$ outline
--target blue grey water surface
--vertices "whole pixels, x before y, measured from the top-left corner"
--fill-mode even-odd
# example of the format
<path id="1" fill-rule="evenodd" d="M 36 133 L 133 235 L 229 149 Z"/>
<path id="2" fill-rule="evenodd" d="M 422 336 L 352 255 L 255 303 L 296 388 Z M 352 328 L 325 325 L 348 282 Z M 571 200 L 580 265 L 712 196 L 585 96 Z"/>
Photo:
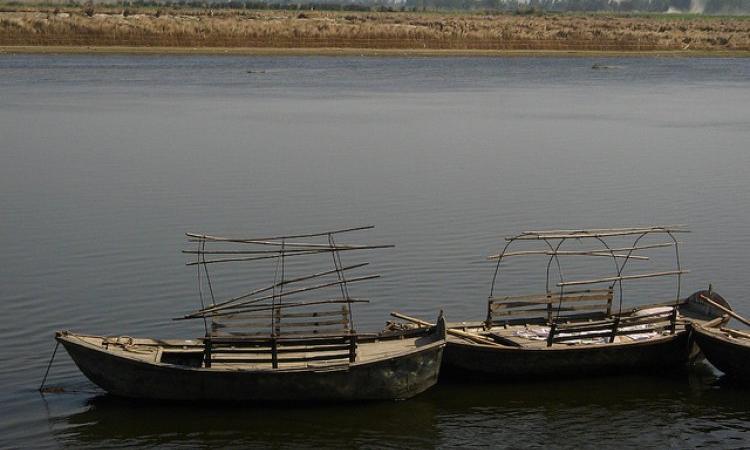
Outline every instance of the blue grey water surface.
<path id="1" fill-rule="evenodd" d="M 728 383 L 706 363 L 672 376 L 608 378 L 540 383 L 446 384 L 410 401 L 369 404 L 285 407 L 138 404 L 109 397 L 82 377 L 65 353 L 59 353 L 47 382 L 66 391 L 41 397 L 36 391 L 54 345 L 53 331 L 67 329 L 96 334 L 192 338 L 202 334 L 202 324 L 170 320 L 199 304 L 194 270 L 184 266 L 185 231 L 254 236 L 375 224 L 375 231 L 345 237 L 350 242 L 394 243 L 396 248 L 365 255 L 381 278 L 355 290 L 373 301 L 355 310 L 358 330 L 379 330 L 393 309 L 429 318 L 442 308 L 450 320 L 482 319 L 493 268 L 484 258 L 498 250 L 504 236 L 526 229 L 686 224 L 693 232 L 682 236 L 681 265 L 692 270 L 680 282 L 683 295 L 711 284 L 741 313 L 750 314 L 745 285 L 750 251 L 750 59 L 628 58 L 495 58 L 172 56 L 46 56 L 4 54 L 0 56 L 0 297 L 3 313 L 0 322 L 0 447 L 435 447 L 494 446 L 609 447 L 738 447 L 750 445 L 750 391 Z M 544 289 L 524 261 L 501 277 L 502 290 Z M 216 290 L 231 295 L 256 282 L 252 270 L 228 276 Z M 632 287 L 627 301 L 636 305 L 651 300 L 651 287 Z M 657 287 L 674 295 L 674 279 Z"/>

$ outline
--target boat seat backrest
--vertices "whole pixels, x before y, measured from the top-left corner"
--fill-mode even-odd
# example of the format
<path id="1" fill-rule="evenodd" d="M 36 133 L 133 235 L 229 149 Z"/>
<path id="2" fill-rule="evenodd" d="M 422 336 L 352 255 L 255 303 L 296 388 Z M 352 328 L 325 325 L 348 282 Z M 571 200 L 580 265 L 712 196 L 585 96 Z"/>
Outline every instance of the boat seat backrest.
<path id="1" fill-rule="evenodd" d="M 275 368 L 286 363 L 302 363 L 306 362 L 347 360 L 353 362 L 356 356 L 356 336 L 351 328 L 348 307 L 344 305 L 339 308 L 322 309 L 318 308 L 287 308 L 279 307 L 275 309 L 223 315 L 212 317 L 210 334 L 205 339 L 205 361 L 207 366 L 217 363 L 252 364 L 269 364 Z"/>
<path id="2" fill-rule="evenodd" d="M 278 337 L 287 336 L 299 336 L 341 334 L 348 334 L 351 329 L 348 309 L 343 306 L 339 308 L 325 310 L 289 311 L 283 309 L 277 310 L 275 314 L 270 311 L 225 315 L 212 318 L 211 327 L 211 335 L 216 337 L 227 336 L 269 336 L 274 335 Z"/>
<path id="3" fill-rule="evenodd" d="M 593 289 L 573 291 L 561 293 L 548 293 L 519 296 L 494 296 L 489 299 L 486 326 L 488 327 L 528 323 L 550 323 L 561 318 L 573 319 L 580 316 L 605 318 L 611 314 L 613 295 L 613 290 L 609 289 Z"/>
<path id="4" fill-rule="evenodd" d="M 216 364 L 241 364 L 266 365 L 276 369 L 281 365 L 292 363 L 305 363 L 320 362 L 339 363 L 354 362 L 356 358 L 357 334 L 296 337 L 269 337 L 231 336 L 209 336 L 204 339 L 205 349 L 205 367 L 211 367 Z"/>
<path id="5" fill-rule="evenodd" d="M 556 323 L 552 323 L 547 341 L 548 347 L 555 343 L 569 343 L 573 341 L 603 339 L 607 342 L 613 342 L 617 336 L 641 336 L 658 335 L 667 333 L 674 334 L 676 330 L 676 324 L 678 311 L 676 307 L 670 310 L 651 312 L 645 311 L 613 316 L 602 320 L 590 321 L 579 321 Z"/>

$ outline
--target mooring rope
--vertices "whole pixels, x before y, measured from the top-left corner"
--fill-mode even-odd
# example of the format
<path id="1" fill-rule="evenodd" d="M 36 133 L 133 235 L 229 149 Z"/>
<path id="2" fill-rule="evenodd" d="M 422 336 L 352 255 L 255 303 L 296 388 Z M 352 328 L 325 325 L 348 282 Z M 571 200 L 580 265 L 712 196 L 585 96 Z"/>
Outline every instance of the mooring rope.
<path id="1" fill-rule="evenodd" d="M 59 346 L 59 341 L 56 341 L 56 344 L 49 362 L 44 376 L 41 384 L 39 388 L 39 392 L 44 392 L 43 390 L 52 364 L 54 360 L 57 350 Z"/>

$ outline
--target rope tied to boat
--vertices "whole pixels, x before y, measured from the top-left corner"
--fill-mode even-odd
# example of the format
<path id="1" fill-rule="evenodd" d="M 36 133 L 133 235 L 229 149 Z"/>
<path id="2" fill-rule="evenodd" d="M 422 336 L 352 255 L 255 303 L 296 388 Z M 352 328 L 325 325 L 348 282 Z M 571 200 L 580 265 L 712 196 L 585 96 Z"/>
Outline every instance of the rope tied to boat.
<path id="1" fill-rule="evenodd" d="M 56 355 L 57 350 L 59 346 L 59 341 L 56 341 L 56 344 L 49 362 L 46 369 L 45 374 L 41 383 L 38 389 L 41 394 L 45 393 L 44 386 L 46 382 L 49 372 L 53 362 Z"/>

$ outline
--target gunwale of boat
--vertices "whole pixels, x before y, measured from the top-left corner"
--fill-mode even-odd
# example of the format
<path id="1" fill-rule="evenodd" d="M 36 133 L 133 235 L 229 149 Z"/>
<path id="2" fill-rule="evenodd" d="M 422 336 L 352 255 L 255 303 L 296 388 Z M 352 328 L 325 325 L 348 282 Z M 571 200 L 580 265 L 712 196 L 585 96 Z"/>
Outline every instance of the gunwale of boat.
<path id="1" fill-rule="evenodd" d="M 664 307 L 676 307 L 678 311 L 674 333 L 663 332 L 647 337 L 635 339 L 627 335 L 617 335 L 613 342 L 578 342 L 574 341 L 558 342 L 548 345 L 546 339 L 532 339 L 514 335 L 516 331 L 529 329 L 533 327 L 544 327 L 550 325 L 546 323 L 522 323 L 511 325 L 498 325 L 486 329 L 486 322 L 463 322 L 451 323 L 447 325 L 449 332 L 447 340 L 450 345 L 460 345 L 517 351 L 559 351 L 603 348 L 601 347 L 613 348 L 627 346 L 656 344 L 674 339 L 680 335 L 689 332 L 687 324 L 704 324 L 717 319 L 712 315 L 707 315 L 702 311 L 696 309 L 696 303 L 692 299 L 695 295 L 677 305 L 673 303 L 665 303 L 661 305 L 648 305 L 647 308 Z M 493 343 L 483 343 L 467 337 L 451 334 L 449 330 L 460 330 L 467 333 L 492 340 Z M 622 315 L 629 316 L 645 308 L 636 307 Z M 632 335 L 641 334 L 642 330 L 634 329 Z M 572 323 L 587 324 L 586 320 L 580 320 Z M 493 334 L 500 339 L 492 339 Z M 580 337 L 585 340 L 585 334 Z"/>
<path id="2" fill-rule="evenodd" d="M 637 345 L 646 345 L 670 340 L 685 332 L 685 327 L 680 328 L 673 334 L 662 334 L 642 339 L 634 339 L 627 336 L 617 336 L 614 342 L 573 342 L 555 343 L 548 347 L 546 340 L 535 340 L 512 335 L 508 332 L 526 329 L 525 326 L 519 325 L 518 326 L 498 327 L 487 330 L 467 330 L 468 333 L 475 333 L 480 336 L 489 338 L 490 334 L 500 334 L 504 338 L 514 343 L 514 345 L 497 342 L 493 344 L 485 344 L 455 335 L 449 335 L 447 340 L 450 345 L 464 345 L 494 349 L 499 348 L 512 351 L 564 351 L 574 349 L 599 348 L 606 347 L 610 348 Z M 638 334 L 637 330 L 632 334 Z"/>
<path id="3" fill-rule="evenodd" d="M 66 331 L 56 333 L 56 339 L 61 342 L 84 347 L 105 354 L 143 364 L 188 371 L 268 373 L 298 372 L 328 370 L 344 370 L 354 367 L 371 365 L 432 350 L 446 345 L 446 340 L 434 332 L 430 334 L 410 337 L 400 336 L 387 337 L 380 339 L 367 340 L 357 344 L 357 356 L 354 362 L 329 361 L 280 363 L 277 369 L 272 368 L 270 360 L 264 363 L 222 363 L 220 359 L 214 360 L 211 367 L 198 367 L 160 362 L 164 349 L 170 352 L 203 353 L 204 345 L 200 339 L 162 339 L 122 337 L 112 337 L 80 334 Z M 288 356 L 299 356 L 316 353 L 301 351 Z"/>
<path id="4" fill-rule="evenodd" d="M 706 335 L 732 345 L 745 348 L 750 349 L 750 337 L 741 336 L 739 333 L 745 333 L 737 330 L 721 327 L 712 327 L 704 326 L 699 323 L 693 324 L 692 326 L 695 333 Z"/>

